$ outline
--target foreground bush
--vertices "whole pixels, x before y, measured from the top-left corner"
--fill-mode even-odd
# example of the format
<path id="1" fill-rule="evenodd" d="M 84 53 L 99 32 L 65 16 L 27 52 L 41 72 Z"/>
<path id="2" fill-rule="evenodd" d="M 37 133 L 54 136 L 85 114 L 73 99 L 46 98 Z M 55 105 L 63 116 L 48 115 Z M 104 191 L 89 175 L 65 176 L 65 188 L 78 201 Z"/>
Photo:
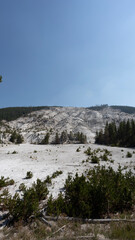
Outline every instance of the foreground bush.
<path id="1" fill-rule="evenodd" d="M 111 167 L 107 169 L 103 167 L 97 167 L 92 170 L 88 172 L 87 176 L 82 175 L 80 177 L 76 174 L 75 178 L 68 177 L 65 184 L 65 195 L 63 196 L 60 194 L 58 198 L 54 201 L 51 196 L 48 202 L 47 213 L 57 215 L 63 213 L 69 216 L 79 217 L 86 218 L 100 218 L 111 213 L 119 212 L 123 212 L 123 211 L 132 209 L 134 203 L 135 191 L 135 178 L 130 171 L 124 174 L 123 175 L 122 171 L 120 167 L 116 173 Z"/>
<path id="2" fill-rule="evenodd" d="M 48 190 L 45 183 L 38 179 L 37 178 L 37 182 L 33 184 L 33 185 L 31 188 L 27 189 L 24 188 L 22 199 L 18 194 L 15 194 L 13 198 L 10 197 L 8 200 L 7 207 L 8 210 L 13 219 L 13 221 L 17 221 L 22 220 L 27 221 L 30 216 L 32 215 L 36 216 L 38 213 L 39 208 L 39 204 L 41 200 L 46 199 L 48 192 Z"/>

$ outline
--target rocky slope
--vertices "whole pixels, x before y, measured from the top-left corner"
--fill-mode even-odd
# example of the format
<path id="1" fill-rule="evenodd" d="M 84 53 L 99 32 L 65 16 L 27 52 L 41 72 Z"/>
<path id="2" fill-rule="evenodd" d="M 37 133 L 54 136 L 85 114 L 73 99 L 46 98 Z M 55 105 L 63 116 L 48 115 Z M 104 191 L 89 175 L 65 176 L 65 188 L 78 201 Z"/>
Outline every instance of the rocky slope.
<path id="1" fill-rule="evenodd" d="M 92 110 L 87 108 L 65 107 L 50 107 L 49 109 L 45 109 L 38 111 L 33 112 L 27 115 L 27 117 L 22 117 L 10 122 L 3 121 L 3 123 L 0 127 L 0 138 L 3 142 L 7 142 L 10 136 L 13 129 L 15 129 L 23 135 L 25 142 L 36 143 L 43 139 L 46 133 L 49 132 L 50 134 L 50 142 L 54 139 L 56 132 L 60 133 L 65 130 L 69 133 L 70 131 L 74 132 L 72 133 L 83 132 L 87 137 L 88 142 L 93 142 L 95 135 L 96 131 L 102 128 L 104 128 L 106 121 L 110 122 L 114 121 L 117 123 L 125 119 L 135 119 L 135 114 L 128 114 L 116 109 L 107 106 L 99 111 Z"/>

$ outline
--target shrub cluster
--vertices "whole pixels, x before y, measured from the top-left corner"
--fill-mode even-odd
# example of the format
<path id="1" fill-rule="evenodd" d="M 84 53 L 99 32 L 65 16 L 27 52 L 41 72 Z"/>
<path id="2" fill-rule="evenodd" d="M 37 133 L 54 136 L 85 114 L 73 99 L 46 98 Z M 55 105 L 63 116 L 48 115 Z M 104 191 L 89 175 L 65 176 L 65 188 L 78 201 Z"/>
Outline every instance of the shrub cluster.
<path id="1" fill-rule="evenodd" d="M 133 206 L 135 197 L 135 178 L 130 171 L 123 174 L 120 166 L 116 173 L 110 166 L 107 170 L 104 166 L 101 167 L 99 166 L 88 172 L 87 176 L 82 175 L 80 177 L 76 174 L 75 178 L 68 177 L 65 184 L 65 195 L 60 194 L 57 199 L 53 200 L 51 195 L 48 201 L 47 210 L 48 214 L 58 215 L 63 213 L 69 216 L 87 218 L 100 218 L 111 213 L 122 212 L 126 210 L 130 210 Z"/>
<path id="2" fill-rule="evenodd" d="M 92 151 L 90 147 L 88 147 L 86 151 L 84 151 L 85 154 L 89 156 L 90 157 L 86 160 L 91 160 L 91 163 L 96 164 L 97 164 L 101 161 L 99 160 L 104 161 L 111 161 L 109 162 L 113 161 L 109 158 L 111 156 L 111 152 L 106 149 L 101 150 L 100 148 L 96 149 Z M 99 153 L 103 152 L 103 155 L 100 154 L 99 156 Z"/>

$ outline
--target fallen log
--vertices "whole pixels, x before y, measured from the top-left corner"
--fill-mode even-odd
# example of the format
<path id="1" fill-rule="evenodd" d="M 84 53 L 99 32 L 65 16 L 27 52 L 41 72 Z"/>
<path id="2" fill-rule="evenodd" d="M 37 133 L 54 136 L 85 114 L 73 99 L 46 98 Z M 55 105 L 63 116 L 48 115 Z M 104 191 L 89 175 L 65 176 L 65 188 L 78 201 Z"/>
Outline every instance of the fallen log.
<path id="1" fill-rule="evenodd" d="M 109 219 L 111 218 L 107 219 L 85 219 L 81 218 L 67 217 L 62 217 L 58 216 L 60 217 L 45 216 L 43 217 L 47 220 L 53 221 L 64 220 L 70 221 L 81 222 L 96 224 L 98 223 L 100 224 L 104 224 L 109 223 L 116 222 L 135 223 L 135 219 Z"/>

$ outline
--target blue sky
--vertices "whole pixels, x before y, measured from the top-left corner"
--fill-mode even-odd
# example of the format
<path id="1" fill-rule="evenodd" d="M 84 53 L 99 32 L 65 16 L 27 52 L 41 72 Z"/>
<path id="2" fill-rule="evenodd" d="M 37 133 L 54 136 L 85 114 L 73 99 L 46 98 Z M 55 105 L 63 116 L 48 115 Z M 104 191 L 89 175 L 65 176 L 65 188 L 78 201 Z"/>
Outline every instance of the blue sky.
<path id="1" fill-rule="evenodd" d="M 85 107 L 89 106 L 102 104 L 135 106 L 135 4 L 135 0 L 34 0 L 0 0 L 0 73 L 3 77 L 3 81 L 0 85 L 0 108 L 14 106 L 39 106 L 48 105 Z"/>

